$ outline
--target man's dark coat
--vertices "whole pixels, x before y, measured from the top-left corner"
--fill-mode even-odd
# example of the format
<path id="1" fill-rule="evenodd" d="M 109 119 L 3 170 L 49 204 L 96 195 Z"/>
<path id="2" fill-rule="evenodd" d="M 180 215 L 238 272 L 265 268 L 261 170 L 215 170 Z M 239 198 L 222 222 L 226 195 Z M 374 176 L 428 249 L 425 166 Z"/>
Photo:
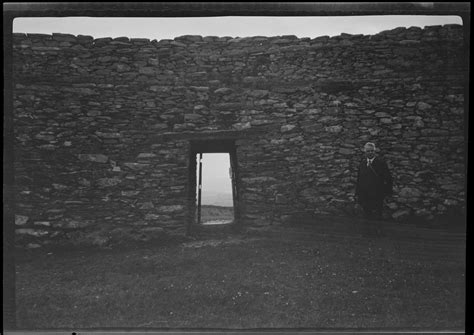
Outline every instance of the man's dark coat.
<path id="1" fill-rule="evenodd" d="M 392 194 L 392 178 L 386 162 L 380 157 L 376 156 L 372 161 L 371 166 L 367 166 L 367 158 L 364 158 L 360 163 L 358 171 L 356 188 L 356 192 L 355 194 L 359 203 L 363 206 L 373 202 L 382 202 L 384 197 Z"/>

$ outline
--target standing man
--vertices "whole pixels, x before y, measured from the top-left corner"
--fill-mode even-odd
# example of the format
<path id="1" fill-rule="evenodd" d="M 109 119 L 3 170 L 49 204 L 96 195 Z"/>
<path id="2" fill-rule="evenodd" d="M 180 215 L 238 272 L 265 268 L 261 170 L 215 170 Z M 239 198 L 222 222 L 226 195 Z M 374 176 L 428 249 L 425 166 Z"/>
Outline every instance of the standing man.
<path id="1" fill-rule="evenodd" d="M 367 142 L 364 147 L 365 157 L 360 163 L 358 170 L 356 189 L 355 195 L 359 204 L 361 205 L 364 211 L 366 218 L 371 219 L 381 219 L 382 215 L 383 201 L 385 197 L 392 194 L 392 178 L 386 162 L 380 157 L 375 155 L 375 143 Z"/>

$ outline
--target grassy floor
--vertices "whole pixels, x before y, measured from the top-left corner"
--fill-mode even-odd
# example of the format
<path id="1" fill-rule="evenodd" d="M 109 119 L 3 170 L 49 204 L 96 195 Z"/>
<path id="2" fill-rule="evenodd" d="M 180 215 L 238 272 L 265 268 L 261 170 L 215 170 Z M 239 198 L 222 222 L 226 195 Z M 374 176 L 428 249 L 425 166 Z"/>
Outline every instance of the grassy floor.
<path id="1" fill-rule="evenodd" d="M 464 329 L 464 266 L 463 262 L 419 259 L 397 255 L 387 240 L 365 239 L 342 239 L 331 242 L 307 239 L 233 236 L 222 240 L 205 240 L 183 243 L 164 247 L 146 246 L 136 249 L 81 251 L 22 254 L 17 263 L 17 318 L 19 327 L 31 329 L 54 328 L 170 328 L 174 329 L 205 328 L 247 329 L 254 328 L 380 328 Z"/>
<path id="2" fill-rule="evenodd" d="M 227 207 L 208 205 L 204 205 L 202 206 L 201 217 L 201 222 L 205 223 L 206 222 L 216 220 L 224 220 L 231 221 L 234 219 L 234 215 L 233 208 L 231 207 Z"/>

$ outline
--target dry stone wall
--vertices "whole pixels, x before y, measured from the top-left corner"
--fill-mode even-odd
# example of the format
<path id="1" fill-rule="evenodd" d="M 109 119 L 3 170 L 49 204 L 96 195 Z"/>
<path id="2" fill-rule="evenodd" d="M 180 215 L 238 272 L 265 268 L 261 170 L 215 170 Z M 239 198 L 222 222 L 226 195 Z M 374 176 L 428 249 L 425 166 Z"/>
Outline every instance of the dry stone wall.
<path id="1" fill-rule="evenodd" d="M 366 141 L 375 141 L 388 163 L 394 177 L 395 193 L 388 201 L 387 216 L 398 221 L 411 215 L 431 219 L 453 208 L 464 210 L 465 184 L 464 94 L 467 82 L 462 26 L 447 25 L 421 28 L 399 28 L 372 36 L 343 34 L 335 37 L 299 38 L 292 36 L 238 38 L 183 36 L 170 40 L 156 40 L 63 35 L 14 34 L 13 54 L 16 210 L 16 231 L 19 239 L 38 245 L 58 241 L 74 244 L 89 243 L 102 245 L 121 238 L 149 239 L 166 234 L 184 234 L 189 218 L 189 189 L 190 141 L 197 139 L 234 139 L 236 146 L 241 222 L 245 225 L 264 225 L 297 218 L 301 213 L 314 214 L 353 215 L 353 196 L 357 165 L 362 156 L 361 148 Z"/>

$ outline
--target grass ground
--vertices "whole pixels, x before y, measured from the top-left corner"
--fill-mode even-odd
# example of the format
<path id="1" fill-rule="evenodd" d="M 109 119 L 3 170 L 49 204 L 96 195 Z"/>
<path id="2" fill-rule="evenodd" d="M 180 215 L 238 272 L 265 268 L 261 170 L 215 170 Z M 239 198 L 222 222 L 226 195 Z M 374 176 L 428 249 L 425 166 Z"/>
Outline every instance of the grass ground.
<path id="1" fill-rule="evenodd" d="M 65 328 L 70 329 L 100 328 L 219 329 L 283 328 L 340 329 L 464 329 L 465 263 L 458 258 L 422 257 L 423 246 L 419 243 L 405 244 L 401 253 L 396 240 L 362 234 L 358 238 L 337 234 L 328 239 L 325 235 L 302 232 L 286 233 L 266 234 L 234 235 L 215 239 L 200 239 L 163 246 L 148 245 L 108 250 L 58 251 L 21 253 L 17 259 L 17 318 L 19 327 L 25 329 Z"/>
<path id="2" fill-rule="evenodd" d="M 205 223 L 205 222 L 217 220 L 222 221 L 232 221 L 234 218 L 234 214 L 233 207 L 226 207 L 210 205 L 202 205 L 201 210 L 201 222 Z"/>

